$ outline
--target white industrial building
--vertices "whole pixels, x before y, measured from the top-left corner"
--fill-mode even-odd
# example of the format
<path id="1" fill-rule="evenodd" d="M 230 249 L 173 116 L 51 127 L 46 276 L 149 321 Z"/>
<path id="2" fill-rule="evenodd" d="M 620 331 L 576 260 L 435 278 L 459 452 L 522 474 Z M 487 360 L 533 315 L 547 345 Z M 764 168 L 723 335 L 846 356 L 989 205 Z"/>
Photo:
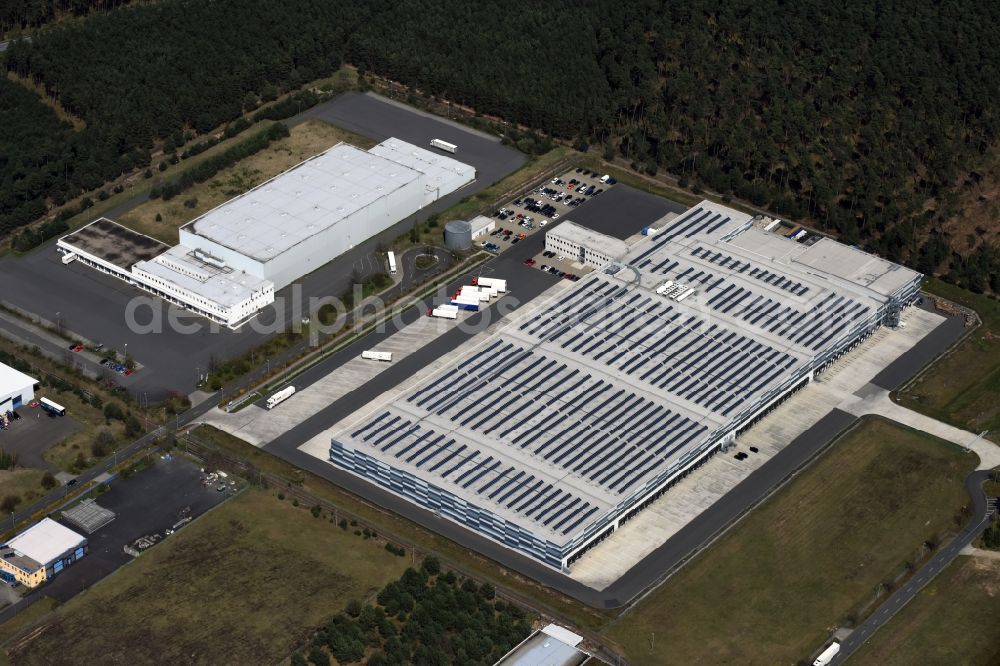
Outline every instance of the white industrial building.
<path id="1" fill-rule="evenodd" d="M 628 251 L 628 245 L 622 240 L 597 232 L 568 220 L 547 232 L 545 236 L 545 249 L 567 257 L 578 263 L 595 268 L 601 268 L 624 257 Z"/>
<path id="2" fill-rule="evenodd" d="M 376 403 L 331 437 L 330 462 L 494 541 L 559 569 L 565 569 L 696 467 L 883 324 L 895 324 L 902 309 L 918 298 L 921 274 L 827 238 L 808 245 L 754 227 L 750 216 L 706 200 L 627 248 L 622 257 L 546 300 L 529 304 L 450 363 L 423 376 L 405 392 Z M 574 230 L 569 237 L 583 246 L 589 241 Z"/>
<path id="3" fill-rule="evenodd" d="M 103 219 L 59 240 L 58 246 L 70 260 L 74 258 L 235 329 L 273 301 L 274 293 L 361 243 L 380 233 L 439 198 L 475 180 L 475 168 L 392 137 L 367 152 L 342 142 L 206 213 L 179 229 L 179 245 L 172 248 Z"/>
<path id="4" fill-rule="evenodd" d="M 35 587 L 50 579 L 64 569 L 84 556 L 88 550 L 88 540 L 72 530 L 49 518 L 44 518 L 0 547 L 0 572 L 3 578 L 11 578 L 28 587 Z"/>
<path id="5" fill-rule="evenodd" d="M 0 415 L 19 408 L 34 399 L 34 387 L 38 384 L 37 380 L 7 365 L 0 363 Z"/>

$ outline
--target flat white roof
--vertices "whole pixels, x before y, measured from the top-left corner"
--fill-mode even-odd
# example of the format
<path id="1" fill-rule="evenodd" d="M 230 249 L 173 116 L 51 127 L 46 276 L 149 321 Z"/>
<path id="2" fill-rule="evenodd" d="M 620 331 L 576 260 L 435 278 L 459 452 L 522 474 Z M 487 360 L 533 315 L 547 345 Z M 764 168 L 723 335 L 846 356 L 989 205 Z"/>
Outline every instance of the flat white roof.
<path id="1" fill-rule="evenodd" d="M 457 160 L 394 138 L 390 138 L 370 149 L 369 153 L 383 157 L 395 163 L 401 164 L 422 173 L 426 174 L 425 187 L 426 191 L 436 191 L 436 199 L 458 189 L 475 179 L 475 168 Z"/>
<path id="2" fill-rule="evenodd" d="M 495 666 L 578 666 L 588 661 L 589 655 L 576 647 L 582 638 L 556 625 L 549 625 L 543 629 L 535 632 L 498 662 Z"/>
<path id="3" fill-rule="evenodd" d="M 196 250 L 182 245 L 178 245 L 151 260 L 139 262 L 133 268 L 170 282 L 222 307 L 232 307 L 244 301 L 254 294 L 274 285 L 268 280 L 261 279 L 230 267 L 223 269 L 201 261 L 193 254 Z"/>
<path id="4" fill-rule="evenodd" d="M 31 387 L 38 383 L 37 380 L 5 364 L 0 363 L 0 396 L 5 396 L 23 390 L 24 388 Z"/>
<path id="5" fill-rule="evenodd" d="M 16 536 L 7 543 L 8 547 L 44 566 L 65 553 L 85 543 L 86 539 L 72 530 L 49 518 L 44 518 L 33 526 Z"/>
<path id="6" fill-rule="evenodd" d="M 583 640 L 582 636 L 576 634 L 565 628 L 555 624 L 549 624 L 540 631 L 570 646 L 575 647 Z"/>
<path id="7" fill-rule="evenodd" d="M 628 245 L 622 240 L 597 232 L 566 219 L 562 224 L 547 232 L 551 236 L 561 238 L 591 250 L 600 252 L 610 257 L 617 259 L 623 258 L 628 251 Z"/>
<path id="8" fill-rule="evenodd" d="M 261 262 L 266 262 L 296 245 L 337 224 L 348 216 L 422 176 L 420 172 L 405 165 L 344 143 L 340 143 L 204 214 L 183 227 L 187 231 L 201 236 Z"/>

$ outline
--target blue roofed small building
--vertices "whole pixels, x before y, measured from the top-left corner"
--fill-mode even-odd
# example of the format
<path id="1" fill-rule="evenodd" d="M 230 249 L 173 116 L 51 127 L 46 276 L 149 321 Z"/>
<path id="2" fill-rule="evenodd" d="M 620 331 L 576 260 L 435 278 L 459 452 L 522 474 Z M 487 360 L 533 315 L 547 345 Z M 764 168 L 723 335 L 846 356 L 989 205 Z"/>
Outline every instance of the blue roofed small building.
<path id="1" fill-rule="evenodd" d="M 5 580 L 13 580 L 28 587 L 37 587 L 86 555 L 88 551 L 88 542 L 86 538 L 50 518 L 44 519 L 22 532 L 0 547 L 0 573 Z"/>

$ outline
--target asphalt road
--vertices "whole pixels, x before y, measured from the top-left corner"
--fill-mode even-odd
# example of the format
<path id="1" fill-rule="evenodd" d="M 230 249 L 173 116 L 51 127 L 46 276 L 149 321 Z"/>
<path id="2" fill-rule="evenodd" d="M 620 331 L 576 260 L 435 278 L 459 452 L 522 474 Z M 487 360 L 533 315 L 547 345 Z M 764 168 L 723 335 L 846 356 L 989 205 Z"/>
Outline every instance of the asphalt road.
<path id="1" fill-rule="evenodd" d="M 445 210 L 464 197 L 474 195 L 521 166 L 526 157 L 493 138 L 375 96 L 347 93 L 310 109 L 287 121 L 291 126 L 312 118 L 327 120 L 379 141 L 391 135 L 422 146 L 438 136 L 460 145 L 459 159 L 477 167 L 477 180 L 403 220 L 381 234 L 361 244 L 276 294 L 276 303 L 238 331 L 228 330 L 149 296 L 119 280 L 76 263 L 64 266 L 56 253 L 54 240 L 21 257 L 10 255 L 0 259 L 0 273 L 17 282 L 18 288 L 5 292 L 4 300 L 54 323 L 58 315 L 65 329 L 122 352 L 124 344 L 145 370 L 128 379 L 127 388 L 134 393 L 146 392 L 150 400 L 164 399 L 170 392 L 189 393 L 210 362 L 241 355 L 307 314 L 310 297 L 339 296 L 350 288 L 352 272 L 357 265 L 373 265 L 372 256 L 379 242 L 388 243 L 431 214 Z M 112 218 L 143 202 L 145 197 L 135 197 L 112 212 Z M 139 297 L 144 303 L 132 318 L 142 326 L 130 327 L 126 315 Z M 172 315 L 186 325 L 182 331 L 168 325 Z M 157 316 L 163 325 L 154 325 Z"/>
<path id="2" fill-rule="evenodd" d="M 963 318 L 951 316 L 892 363 L 887 366 L 872 379 L 871 383 L 888 390 L 896 390 L 960 339 L 966 331 Z M 935 313 L 934 307 L 927 298 L 920 307 Z"/>
<path id="3" fill-rule="evenodd" d="M 987 498 L 982 489 L 982 484 L 989 476 L 990 471 L 976 471 L 967 478 L 965 485 L 972 501 L 973 517 L 963 531 L 944 546 L 939 548 L 927 562 L 890 596 L 860 625 L 845 639 L 840 642 L 841 650 L 831 663 L 840 664 L 848 660 L 853 653 L 862 646 L 886 623 L 907 604 L 948 565 L 957 557 L 961 550 L 979 536 L 989 523 L 992 513 L 988 507 Z"/>

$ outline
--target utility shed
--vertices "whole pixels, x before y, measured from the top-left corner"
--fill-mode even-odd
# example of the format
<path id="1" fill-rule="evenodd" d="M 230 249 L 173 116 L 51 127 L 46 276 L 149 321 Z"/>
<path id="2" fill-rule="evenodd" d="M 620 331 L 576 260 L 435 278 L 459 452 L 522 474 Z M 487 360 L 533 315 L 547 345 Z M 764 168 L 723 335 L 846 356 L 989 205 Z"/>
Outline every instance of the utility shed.
<path id="1" fill-rule="evenodd" d="M 17 409 L 34 398 L 34 387 L 39 381 L 7 365 L 0 363 L 0 414 Z"/>

